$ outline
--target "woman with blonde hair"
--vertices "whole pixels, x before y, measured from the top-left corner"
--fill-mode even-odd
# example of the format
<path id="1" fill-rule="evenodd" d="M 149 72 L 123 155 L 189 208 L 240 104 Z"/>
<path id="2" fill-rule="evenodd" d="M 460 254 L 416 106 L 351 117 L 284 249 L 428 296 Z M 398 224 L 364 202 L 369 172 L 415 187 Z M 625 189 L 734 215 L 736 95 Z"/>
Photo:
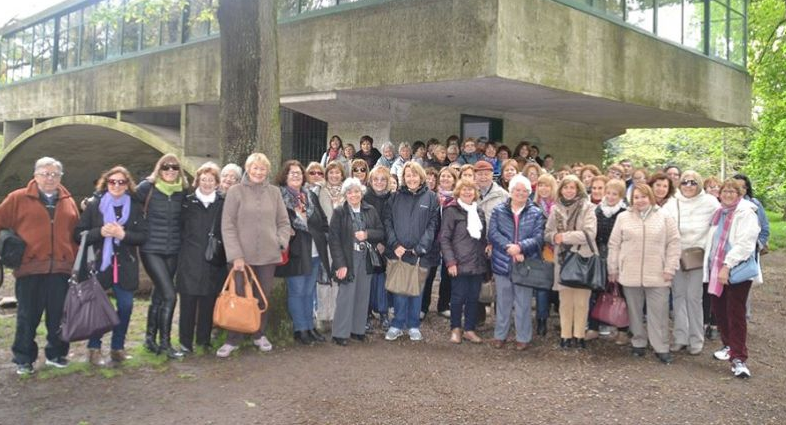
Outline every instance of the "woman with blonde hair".
<path id="1" fill-rule="evenodd" d="M 145 347 L 156 354 L 165 353 L 169 359 L 179 359 L 184 355 L 171 345 L 171 328 L 177 297 L 174 280 L 178 265 L 182 228 L 181 205 L 184 200 L 189 183 L 179 159 L 175 154 L 165 154 L 157 162 L 151 175 L 141 182 L 137 189 L 136 198 L 142 205 L 149 227 L 149 233 L 146 242 L 140 247 L 141 261 L 153 283 L 154 287 L 148 314 L 145 341 Z"/>
<path id="2" fill-rule="evenodd" d="M 367 162 L 363 159 L 356 159 L 351 162 L 351 166 L 350 171 L 351 171 L 350 176 L 356 178 L 361 181 L 362 184 L 366 185 L 368 176 L 369 168 Z"/>
<path id="3" fill-rule="evenodd" d="M 371 277 L 370 288 L 369 315 L 367 328 L 371 329 L 371 313 L 374 312 L 378 313 L 381 328 L 386 331 L 389 327 L 388 307 L 389 307 L 389 295 L 385 288 L 386 270 L 384 258 L 385 248 L 384 240 L 377 243 L 375 247 L 383 259 L 383 263 L 381 267 L 375 268 Z M 388 168 L 384 166 L 377 166 L 369 173 L 369 180 L 368 189 L 363 197 L 363 201 L 376 209 L 377 214 L 381 217 L 391 194 L 389 187 L 391 175 Z"/>
<path id="4" fill-rule="evenodd" d="M 538 189 L 534 199 L 534 204 L 542 210 L 544 226 L 554 206 L 557 192 L 558 184 L 555 178 L 550 174 L 541 174 L 537 180 L 537 185 Z M 536 289 L 534 294 L 536 298 L 536 303 L 537 335 L 544 336 L 547 334 L 547 322 L 549 315 L 550 304 L 559 305 L 557 292 L 549 289 Z M 552 244 L 544 241 L 541 254 L 544 260 L 550 262 L 554 262 L 554 248 Z"/>
<path id="5" fill-rule="evenodd" d="M 459 172 L 459 179 L 466 179 L 472 182 L 476 181 L 475 180 L 475 169 L 473 164 L 465 164 L 461 166 Z"/>

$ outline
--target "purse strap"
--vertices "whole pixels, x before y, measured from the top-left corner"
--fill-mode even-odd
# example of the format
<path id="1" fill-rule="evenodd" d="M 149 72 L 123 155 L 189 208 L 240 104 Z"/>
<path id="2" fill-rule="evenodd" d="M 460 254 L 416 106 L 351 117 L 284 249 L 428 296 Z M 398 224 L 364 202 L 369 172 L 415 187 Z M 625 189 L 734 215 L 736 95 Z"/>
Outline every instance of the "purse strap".
<path id="1" fill-rule="evenodd" d="M 70 279 L 71 283 L 78 283 L 78 276 L 81 270 L 81 266 L 85 250 L 87 250 L 87 264 L 91 273 L 95 273 L 95 254 L 92 248 L 87 247 L 87 237 L 88 231 L 82 231 L 80 234 L 80 243 L 79 247 L 72 270 L 72 274 Z"/>
<path id="2" fill-rule="evenodd" d="M 582 231 L 588 244 L 594 255 L 598 256 L 599 254 L 597 247 L 594 242 L 589 236 L 589 235 L 586 231 Z"/>
<path id="3" fill-rule="evenodd" d="M 252 298 L 253 294 L 251 285 L 252 281 L 258 290 L 264 303 L 264 307 L 259 311 L 262 313 L 267 312 L 269 304 L 266 295 L 262 289 L 257 277 L 252 268 L 247 264 L 243 268 L 243 273 L 246 289 L 244 298 Z M 232 295 L 237 294 L 236 289 L 236 284 L 234 276 L 236 271 L 231 270 L 221 291 L 222 292 L 229 290 Z"/>

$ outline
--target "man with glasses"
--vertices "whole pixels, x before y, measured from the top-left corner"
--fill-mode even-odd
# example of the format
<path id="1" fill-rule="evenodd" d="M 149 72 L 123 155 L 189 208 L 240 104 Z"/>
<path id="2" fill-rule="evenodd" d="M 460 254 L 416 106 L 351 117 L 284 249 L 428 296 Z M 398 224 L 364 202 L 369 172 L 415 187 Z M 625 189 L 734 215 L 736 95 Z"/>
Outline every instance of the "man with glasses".
<path id="1" fill-rule="evenodd" d="M 78 208 L 70 194 L 60 182 L 63 175 L 63 165 L 53 158 L 44 157 L 35 162 L 34 177 L 26 187 L 11 192 L 0 205 L 0 229 L 10 229 L 16 232 L 26 244 L 22 263 L 14 273 L 16 280 L 15 292 L 18 303 L 16 330 L 13 346 L 13 361 L 17 366 L 17 375 L 28 375 L 34 373 L 33 365 L 38 358 L 38 347 L 35 341 L 36 331 L 43 313 L 46 312 L 47 344 L 45 349 L 46 365 L 58 368 L 67 367 L 69 344 L 60 340 L 58 334 L 69 277 L 75 258 L 77 248 L 72 239 L 74 229 L 78 221 Z"/>

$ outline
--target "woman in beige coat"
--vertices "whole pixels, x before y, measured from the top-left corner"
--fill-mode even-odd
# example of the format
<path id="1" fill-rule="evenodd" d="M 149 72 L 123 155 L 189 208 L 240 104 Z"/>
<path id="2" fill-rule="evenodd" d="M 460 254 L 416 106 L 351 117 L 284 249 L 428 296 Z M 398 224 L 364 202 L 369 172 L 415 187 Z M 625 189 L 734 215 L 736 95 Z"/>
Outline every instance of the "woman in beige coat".
<path id="1" fill-rule="evenodd" d="M 585 187 L 576 176 L 570 175 L 562 179 L 557 190 L 558 198 L 552 209 L 547 221 L 544 236 L 545 241 L 555 246 L 555 259 L 560 259 L 561 250 L 568 249 L 584 257 L 589 257 L 593 255 L 593 251 L 588 243 L 595 240 L 597 219 L 594 211 L 595 207 L 588 199 Z M 562 286 L 559 281 L 560 267 L 560 261 L 555 261 L 555 279 L 554 290 L 559 292 L 560 305 L 559 309 L 561 332 L 560 348 L 575 346 L 586 349 L 585 335 L 591 291 L 587 289 Z"/>
<path id="2" fill-rule="evenodd" d="M 644 356 L 648 339 L 660 361 L 667 364 L 672 363 L 672 356 L 669 352 L 669 293 L 671 284 L 679 264 L 680 252 L 680 236 L 674 218 L 660 211 L 652 189 L 646 184 L 636 183 L 632 192 L 631 209 L 619 215 L 612 231 L 608 245 L 608 280 L 622 284 L 626 300 L 630 320 L 632 354 L 637 357 Z M 647 323 L 645 331 L 644 318 L 645 299 L 647 311 Z"/>
<path id="3" fill-rule="evenodd" d="M 271 293 L 276 265 L 281 262 L 282 254 L 288 247 L 290 238 L 293 234 L 288 214 L 279 187 L 270 184 L 268 176 L 272 165 L 263 153 L 253 153 L 247 159 L 245 165 L 245 173 L 240 183 L 230 188 L 227 193 L 222 216 L 222 235 L 227 259 L 232 268 L 238 282 L 243 282 L 240 273 L 246 265 L 251 266 L 268 298 Z M 229 332 L 225 343 L 216 353 L 218 357 L 227 357 L 239 347 L 244 335 L 234 332 Z M 273 347 L 265 335 L 267 322 L 265 313 L 259 330 L 253 334 L 254 343 L 261 351 L 270 351 Z M 238 294 L 242 295 L 244 291 L 243 285 L 238 285 Z M 254 288 L 254 295 L 261 301 L 261 297 Z"/>

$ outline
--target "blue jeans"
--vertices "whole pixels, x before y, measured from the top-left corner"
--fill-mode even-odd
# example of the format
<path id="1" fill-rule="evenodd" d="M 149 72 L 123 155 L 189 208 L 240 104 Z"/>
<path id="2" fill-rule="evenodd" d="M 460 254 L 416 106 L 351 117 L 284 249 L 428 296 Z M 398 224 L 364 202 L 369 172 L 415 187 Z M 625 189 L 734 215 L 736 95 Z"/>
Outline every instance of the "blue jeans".
<path id="1" fill-rule="evenodd" d="M 393 302 L 395 311 L 391 326 L 400 329 L 405 329 L 420 328 L 420 321 L 419 317 L 421 304 L 422 295 L 416 296 L 409 296 L 394 294 L 393 297 Z"/>
<path id="2" fill-rule="evenodd" d="M 533 290 L 535 294 L 536 298 L 536 318 L 540 320 L 544 319 L 548 319 L 549 315 L 550 303 L 550 290 Z"/>
<path id="3" fill-rule="evenodd" d="M 124 345 L 133 307 L 133 291 L 126 290 L 118 285 L 113 285 L 112 287 L 117 303 L 117 311 L 120 321 L 118 325 L 114 327 L 112 331 L 111 346 L 111 350 L 120 350 L 124 349 Z M 101 336 L 89 338 L 87 347 L 93 349 L 101 349 Z"/>
<path id="4" fill-rule="evenodd" d="M 388 294 L 385 288 L 386 274 L 384 273 L 374 273 L 371 278 L 371 290 L 369 310 L 382 314 L 386 316 L 388 311 Z"/>
<path id="5" fill-rule="evenodd" d="M 460 276 L 451 277 L 450 322 L 451 329 L 461 328 L 461 318 L 463 309 L 464 321 L 464 325 L 463 329 L 466 331 L 474 331 L 477 323 L 478 305 L 478 300 L 481 284 L 483 280 L 483 275 L 458 275 Z"/>
<path id="6" fill-rule="evenodd" d="M 313 313 L 314 298 L 316 290 L 316 281 L 318 276 L 320 264 L 319 257 L 312 257 L 311 263 L 312 269 L 310 274 L 290 277 L 286 277 L 287 287 L 287 300 L 289 313 L 292 319 L 294 331 L 302 331 L 309 330 L 314 328 Z"/>

